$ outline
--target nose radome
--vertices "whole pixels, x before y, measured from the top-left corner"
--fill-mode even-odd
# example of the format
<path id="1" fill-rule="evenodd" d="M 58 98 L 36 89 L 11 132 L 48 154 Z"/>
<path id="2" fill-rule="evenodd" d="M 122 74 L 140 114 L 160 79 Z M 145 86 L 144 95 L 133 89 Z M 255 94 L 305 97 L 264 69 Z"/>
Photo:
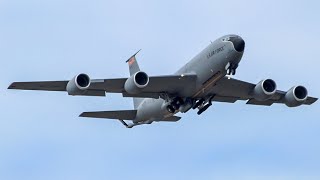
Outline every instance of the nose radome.
<path id="1" fill-rule="evenodd" d="M 245 41 L 240 37 L 230 37 L 229 40 L 230 41 L 233 43 L 234 47 L 237 52 L 243 52 L 245 48 Z"/>

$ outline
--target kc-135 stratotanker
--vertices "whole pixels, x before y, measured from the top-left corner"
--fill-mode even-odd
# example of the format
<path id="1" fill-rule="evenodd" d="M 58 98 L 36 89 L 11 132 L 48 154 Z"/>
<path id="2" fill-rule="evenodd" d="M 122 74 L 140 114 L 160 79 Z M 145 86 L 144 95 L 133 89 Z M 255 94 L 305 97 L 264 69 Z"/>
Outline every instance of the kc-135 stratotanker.
<path id="1" fill-rule="evenodd" d="M 129 66 L 130 78 L 102 79 L 91 79 L 88 75 L 83 73 L 76 75 L 72 80 L 64 81 L 13 82 L 8 89 L 33 90 L 56 91 L 66 91 L 69 95 L 78 96 L 105 96 L 106 93 L 120 93 L 125 97 L 133 97 L 134 110 L 83 112 L 79 117 L 102 118 L 119 120 L 126 128 L 131 128 L 137 125 L 148 124 L 155 122 L 174 122 L 178 121 L 182 118 L 174 115 L 178 113 L 185 113 L 192 109 L 197 109 L 197 114 L 201 114 L 209 108 L 213 102 L 220 102 L 233 103 L 239 100 L 247 101 L 247 104 L 256 105 L 269 106 L 275 103 L 284 104 L 290 107 L 297 107 L 301 105 L 310 105 L 317 101 L 317 98 L 309 97 L 307 89 L 303 86 L 299 85 L 293 87 L 287 91 L 283 91 L 277 90 L 277 86 L 275 81 L 271 79 L 265 79 L 256 84 L 249 83 L 232 78 L 236 73 L 238 66 L 241 61 L 245 48 L 245 42 L 240 36 L 234 35 L 226 35 L 213 42 L 181 68 L 175 73 L 171 75 L 150 76 L 146 73 L 140 70 L 135 54 L 126 61 Z"/>

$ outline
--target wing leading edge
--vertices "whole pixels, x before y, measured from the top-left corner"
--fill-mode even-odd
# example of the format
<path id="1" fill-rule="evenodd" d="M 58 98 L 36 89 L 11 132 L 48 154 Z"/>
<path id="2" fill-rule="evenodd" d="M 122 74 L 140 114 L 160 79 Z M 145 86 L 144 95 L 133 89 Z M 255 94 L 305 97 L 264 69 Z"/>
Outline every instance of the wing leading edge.
<path id="1" fill-rule="evenodd" d="M 189 90 L 196 87 L 195 86 L 197 76 L 194 74 L 186 74 L 182 75 L 175 75 L 155 76 L 151 76 L 147 87 L 141 90 L 141 93 L 133 95 L 126 92 L 124 88 L 124 84 L 128 78 L 108 79 L 92 79 L 89 87 L 83 95 L 84 96 L 105 96 L 105 92 L 114 93 L 122 93 L 124 97 L 140 97 L 159 98 L 160 94 L 164 92 L 172 94 L 181 95 L 186 89 Z M 67 91 L 66 88 L 69 81 L 39 81 L 37 82 L 15 82 L 10 85 L 7 89 L 30 90 L 53 91 Z"/>
<path id="2" fill-rule="evenodd" d="M 8 89 L 27 90 L 31 90 L 50 91 L 59 91 L 61 92 L 66 91 L 66 87 L 69 81 L 39 81 L 37 82 L 15 82 L 11 84 L 8 88 Z M 105 96 L 105 92 L 104 91 L 96 90 L 85 90 L 87 91 L 80 95 L 83 96 Z"/>

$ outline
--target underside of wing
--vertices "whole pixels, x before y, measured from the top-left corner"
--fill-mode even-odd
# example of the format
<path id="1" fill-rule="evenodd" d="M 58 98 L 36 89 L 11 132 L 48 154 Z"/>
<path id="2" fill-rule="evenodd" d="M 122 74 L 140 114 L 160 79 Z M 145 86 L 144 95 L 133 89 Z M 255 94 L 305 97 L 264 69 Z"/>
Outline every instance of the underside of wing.
<path id="1" fill-rule="evenodd" d="M 64 92 L 62 91 L 67 91 L 67 85 L 69 81 L 40 81 L 36 82 L 15 82 L 11 84 L 8 88 L 9 89 L 26 90 L 30 90 L 49 91 L 59 91 Z M 88 89 L 76 95 L 83 96 L 105 96 L 105 92 L 104 91 L 96 90 L 90 90 Z"/>
<path id="2" fill-rule="evenodd" d="M 282 104 L 286 104 L 286 102 L 285 98 L 286 92 L 281 91 L 277 91 L 277 92 L 276 96 L 279 98 L 273 98 L 263 101 L 259 101 L 253 98 L 247 101 L 247 104 L 253 105 L 257 105 L 270 106 L 275 103 Z M 311 97 L 307 97 L 305 101 L 302 103 L 300 104 L 307 105 L 311 105 L 317 101 L 319 99 L 317 98 Z M 296 106 L 291 106 L 294 107 Z"/>
<path id="3" fill-rule="evenodd" d="M 233 103 L 239 100 L 243 100 L 247 101 L 247 104 L 255 105 L 270 106 L 275 103 L 285 104 L 290 107 L 295 107 L 303 104 L 306 105 L 310 105 L 314 103 L 319 99 L 307 96 L 307 90 L 302 86 L 296 86 L 287 91 L 288 92 L 276 90 L 276 86 L 270 78 L 267 83 L 266 80 L 264 80 L 257 84 L 253 84 L 235 79 L 231 79 L 223 78 L 215 84 L 212 88 L 209 93 L 215 95 L 213 101 Z M 271 83 L 271 85 L 274 89 L 269 94 L 268 89 L 262 90 L 264 88 L 268 88 L 266 84 Z M 299 98 L 295 97 L 295 93 L 306 96 L 299 99 Z M 299 93 L 294 92 L 299 89 L 301 92 Z M 266 93 L 264 97 L 264 93 Z M 266 82 L 265 84 L 262 83 Z"/>
<path id="4" fill-rule="evenodd" d="M 97 80 L 92 82 L 89 88 L 91 90 L 102 90 L 111 93 L 122 93 L 124 97 L 130 97 L 153 98 L 159 98 L 160 94 L 163 93 L 173 94 L 179 96 L 183 96 L 193 90 L 196 86 L 196 80 L 197 76 L 194 74 L 185 74 L 183 75 L 174 75 L 156 76 L 152 76 L 148 77 L 149 79 L 148 84 L 144 87 L 140 89 L 138 93 L 129 93 L 125 88 L 126 82 L 132 80 L 129 78 L 111 79 Z M 127 83 L 133 86 L 136 85 L 133 83 Z"/>
<path id="5" fill-rule="evenodd" d="M 154 92 L 158 93 L 159 92 L 165 92 L 173 94 L 179 94 L 179 93 L 183 94 L 187 89 L 191 89 L 195 88 L 197 76 L 194 74 L 186 74 L 182 75 L 174 75 L 160 76 L 156 76 L 150 77 L 150 81 L 148 86 L 144 89 L 143 88 L 143 92 L 153 93 Z"/>
<path id="6" fill-rule="evenodd" d="M 158 76 L 154 76 L 148 77 L 148 82 L 145 86 L 141 87 L 136 81 L 135 77 L 126 78 L 108 79 L 90 79 L 88 75 L 84 74 L 79 74 L 69 81 L 49 81 L 27 82 L 15 82 L 10 85 L 7 89 L 31 90 L 54 91 L 67 91 L 69 95 L 90 96 L 105 96 L 105 92 L 114 93 L 122 93 L 124 97 L 130 97 L 153 98 L 159 98 L 160 94 L 163 93 L 173 94 L 177 96 L 183 96 L 191 91 L 195 88 L 196 84 L 196 80 L 197 76 L 194 74 L 172 75 Z M 132 89 L 132 88 L 137 90 L 133 93 L 130 93 L 127 88 Z"/>
<path id="7" fill-rule="evenodd" d="M 68 81 L 41 81 L 37 82 L 14 82 L 7 88 L 10 89 L 28 90 L 36 90 L 53 91 L 66 91 L 66 87 L 68 83 Z"/>

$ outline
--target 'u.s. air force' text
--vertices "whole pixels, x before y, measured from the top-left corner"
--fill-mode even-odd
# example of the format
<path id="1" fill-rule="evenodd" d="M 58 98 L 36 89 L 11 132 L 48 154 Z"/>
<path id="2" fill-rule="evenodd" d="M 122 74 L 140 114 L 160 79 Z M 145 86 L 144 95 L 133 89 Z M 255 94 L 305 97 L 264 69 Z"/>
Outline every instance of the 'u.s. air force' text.
<path id="1" fill-rule="evenodd" d="M 208 59 L 212 57 L 212 56 L 221 52 L 224 51 L 224 46 L 221 47 L 210 52 L 207 56 Z"/>

